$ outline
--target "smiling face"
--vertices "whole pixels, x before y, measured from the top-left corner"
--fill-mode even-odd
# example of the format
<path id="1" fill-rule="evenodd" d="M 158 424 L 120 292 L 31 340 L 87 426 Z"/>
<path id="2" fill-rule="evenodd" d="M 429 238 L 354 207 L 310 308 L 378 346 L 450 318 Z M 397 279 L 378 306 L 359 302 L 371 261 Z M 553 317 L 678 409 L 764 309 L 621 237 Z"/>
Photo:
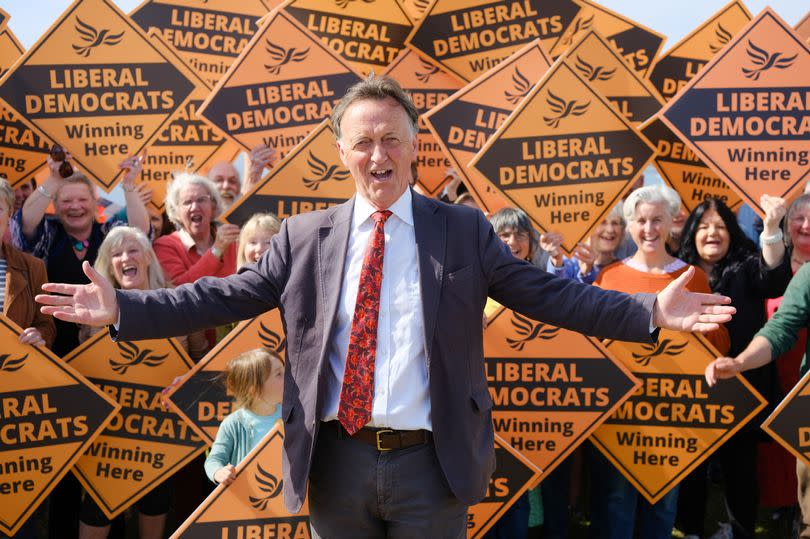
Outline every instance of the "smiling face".
<path id="1" fill-rule="evenodd" d="M 260 258 L 269 248 L 274 233 L 269 231 L 259 229 L 250 234 L 247 238 L 245 243 L 244 254 L 246 261 L 253 263 L 257 262 Z"/>
<path id="2" fill-rule="evenodd" d="M 805 205 L 792 211 L 788 221 L 788 232 L 793 248 L 800 252 L 805 257 L 810 257 L 810 206 Z"/>
<path id="3" fill-rule="evenodd" d="M 602 253 L 614 253 L 624 239 L 624 227 L 619 216 L 615 215 L 610 215 L 597 226 L 591 238 L 591 243 L 595 251 Z"/>
<path id="4" fill-rule="evenodd" d="M 204 186 L 188 182 L 180 191 L 178 195 L 178 207 L 179 213 L 178 218 L 183 228 L 193 238 L 198 241 L 208 238 L 211 233 L 211 226 L 214 204 L 208 191 Z"/>
<path id="5" fill-rule="evenodd" d="M 144 289 L 148 288 L 148 271 L 149 263 L 148 256 L 144 251 L 138 241 L 132 238 L 127 238 L 116 248 L 111 251 L 110 256 L 110 261 L 113 275 L 115 279 L 119 284 L 121 289 Z"/>
<path id="6" fill-rule="evenodd" d="M 389 208 L 404 192 L 412 178 L 411 165 L 416 160 L 417 142 L 411 129 L 407 113 L 392 97 L 382 99 L 368 99 L 355 102 L 345 111 L 341 121 L 341 138 L 338 142 L 338 150 L 343 163 L 351 173 L 355 180 L 357 193 L 379 210 Z"/>
<path id="7" fill-rule="evenodd" d="M 226 207 L 231 205 L 239 196 L 241 186 L 238 171 L 231 163 L 223 162 L 214 165 L 209 172 L 208 176 L 216 186 L 224 202 Z"/>
<path id="8" fill-rule="evenodd" d="M 530 237 L 528 233 L 511 227 L 503 227 L 498 234 L 498 235 L 503 242 L 508 246 L 513 255 L 520 260 L 528 260 L 531 245 L 530 241 Z"/>
<path id="9" fill-rule="evenodd" d="M 641 253 L 653 255 L 665 252 L 665 243 L 671 227 L 672 219 L 664 203 L 660 202 L 651 203 L 642 201 L 637 204 L 633 219 L 628 226 L 631 236 Z"/>
<path id="10" fill-rule="evenodd" d="M 89 186 L 81 182 L 69 182 L 61 186 L 56 194 L 55 205 L 56 215 L 68 233 L 75 236 L 89 232 L 96 215 L 96 199 Z"/>
<path id="11" fill-rule="evenodd" d="M 716 210 L 709 208 L 704 213 L 699 222 L 695 235 L 695 243 L 698 255 L 705 262 L 711 264 L 715 264 L 724 258 L 728 252 L 730 244 L 730 235 L 725 223 Z"/>

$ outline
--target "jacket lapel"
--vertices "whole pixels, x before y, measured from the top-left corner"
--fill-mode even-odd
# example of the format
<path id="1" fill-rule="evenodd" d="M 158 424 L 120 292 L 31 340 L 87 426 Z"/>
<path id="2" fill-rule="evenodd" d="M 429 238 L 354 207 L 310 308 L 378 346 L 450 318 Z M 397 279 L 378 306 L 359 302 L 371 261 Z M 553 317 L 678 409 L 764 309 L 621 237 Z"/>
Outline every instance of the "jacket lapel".
<path id="1" fill-rule="evenodd" d="M 335 211 L 328 216 L 329 222 L 318 228 L 318 256 L 320 283 L 322 296 L 320 300 L 323 310 L 324 327 L 323 332 L 322 355 L 326 353 L 328 343 L 334 323 L 342 284 L 343 272 L 347 251 L 354 204 L 354 196 L 349 201 L 336 207 Z"/>
<path id="2" fill-rule="evenodd" d="M 426 355 L 429 368 L 431 355 L 431 350 L 436 323 L 443 272 L 445 251 L 446 229 L 446 217 L 438 212 L 438 204 L 423 196 L 413 192 L 413 207 L 415 234 L 422 300 Z"/>
<path id="3" fill-rule="evenodd" d="M 27 279 L 28 277 L 25 266 L 21 264 L 17 257 L 10 253 L 10 249 L 6 248 L 4 244 L 3 249 L 7 265 L 5 293 L 5 298 L 4 305 L 0 306 L 0 310 L 6 315 L 9 311 L 10 307 L 15 299 L 28 285 Z"/>

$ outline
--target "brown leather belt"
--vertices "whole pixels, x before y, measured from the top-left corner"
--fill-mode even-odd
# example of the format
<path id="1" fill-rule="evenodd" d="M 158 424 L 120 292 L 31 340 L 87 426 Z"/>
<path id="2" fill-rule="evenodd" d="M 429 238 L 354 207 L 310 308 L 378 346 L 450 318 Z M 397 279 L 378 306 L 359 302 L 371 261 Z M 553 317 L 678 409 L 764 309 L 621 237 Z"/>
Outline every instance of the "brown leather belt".
<path id="1" fill-rule="evenodd" d="M 398 430 L 383 428 L 364 427 L 352 436 L 348 434 L 338 421 L 330 421 L 326 423 L 336 430 L 339 439 L 348 438 L 365 443 L 374 447 L 379 451 L 387 451 L 407 448 L 422 444 L 429 443 L 432 441 L 432 433 L 427 430 Z"/>

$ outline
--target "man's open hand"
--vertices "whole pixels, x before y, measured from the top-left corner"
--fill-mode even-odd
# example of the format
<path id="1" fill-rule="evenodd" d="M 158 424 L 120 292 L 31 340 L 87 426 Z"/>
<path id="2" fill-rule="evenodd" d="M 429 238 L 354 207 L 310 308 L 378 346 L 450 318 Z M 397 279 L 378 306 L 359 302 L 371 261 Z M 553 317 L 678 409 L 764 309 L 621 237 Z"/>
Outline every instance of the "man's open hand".
<path id="1" fill-rule="evenodd" d="M 118 306 L 114 288 L 111 283 L 94 269 L 89 262 L 84 261 L 82 267 L 85 274 L 92 282 L 84 285 L 56 283 L 47 283 L 43 285 L 42 289 L 53 294 L 40 294 L 35 297 L 36 302 L 43 304 L 41 311 L 58 319 L 70 322 L 92 326 L 103 326 L 116 323 L 118 316 Z"/>

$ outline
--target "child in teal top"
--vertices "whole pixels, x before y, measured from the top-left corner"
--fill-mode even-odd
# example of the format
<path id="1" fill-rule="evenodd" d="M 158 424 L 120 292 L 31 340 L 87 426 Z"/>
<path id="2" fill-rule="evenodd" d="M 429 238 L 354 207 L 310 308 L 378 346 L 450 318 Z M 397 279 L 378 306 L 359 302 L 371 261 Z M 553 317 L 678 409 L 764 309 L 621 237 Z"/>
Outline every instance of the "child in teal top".
<path id="1" fill-rule="evenodd" d="M 234 396 L 238 409 L 226 417 L 221 424 L 205 464 L 205 472 L 213 482 L 229 484 L 235 479 L 235 467 L 271 429 L 280 417 L 284 367 L 283 363 L 279 356 L 271 351 L 263 348 L 246 352 L 232 359 L 228 364 L 225 372 L 227 390 Z"/>

